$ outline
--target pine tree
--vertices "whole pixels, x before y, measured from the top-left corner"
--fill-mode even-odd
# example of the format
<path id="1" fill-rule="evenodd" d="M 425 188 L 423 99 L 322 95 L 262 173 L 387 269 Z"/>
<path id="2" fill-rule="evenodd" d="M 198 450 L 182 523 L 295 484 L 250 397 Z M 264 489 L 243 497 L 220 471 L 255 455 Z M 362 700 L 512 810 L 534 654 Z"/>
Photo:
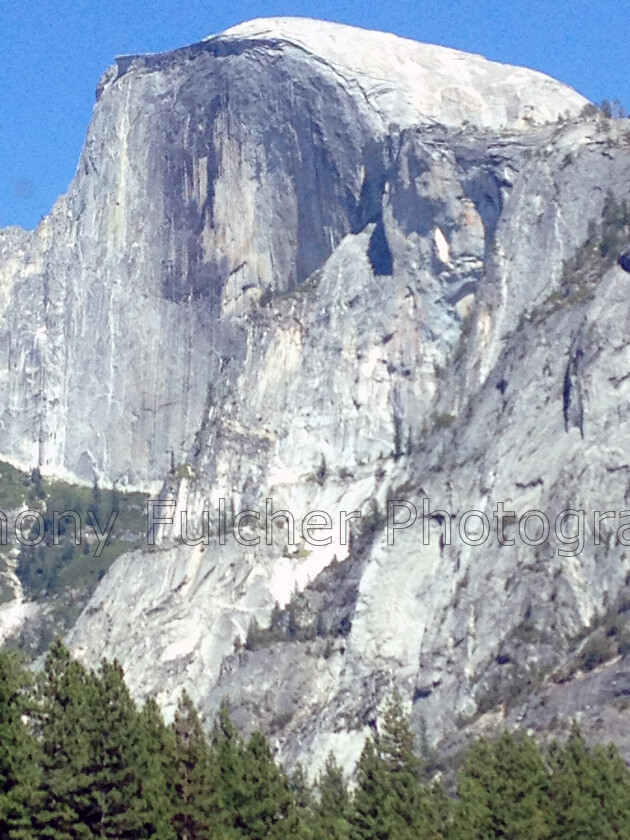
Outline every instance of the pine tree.
<path id="1" fill-rule="evenodd" d="M 90 723 L 91 743 L 89 774 L 89 806 L 83 813 L 83 818 L 95 836 L 120 839 L 129 838 L 154 837 L 159 820 L 152 810 L 152 805 L 142 794 L 142 749 L 141 734 L 138 712 L 124 681 L 122 667 L 116 661 L 102 663 L 92 698 L 93 705 Z"/>
<path id="2" fill-rule="evenodd" d="M 439 783 L 420 785 L 419 777 L 428 775 L 414 752 L 414 739 L 397 694 L 389 701 L 379 731 L 367 741 L 357 767 L 358 787 L 351 801 L 342 772 L 331 753 L 318 783 L 319 798 L 315 801 L 304 770 L 298 765 L 290 780 L 275 762 L 265 736 L 255 731 L 246 745 L 222 705 L 209 743 L 190 697 L 182 696 L 172 727 L 166 727 L 155 701 L 149 701 L 139 713 L 125 685 L 121 666 L 104 662 L 96 675 L 73 660 L 61 641 L 55 640 L 46 659 L 33 702 L 29 702 L 28 680 L 13 655 L 0 651 L 0 837 L 9 840 L 149 840 L 424 840 L 627 840 L 630 836 L 630 773 L 614 746 L 588 748 L 576 726 L 566 744 L 553 743 L 545 763 L 533 739 L 504 733 L 495 743 L 480 738 L 467 752 L 459 774 L 458 802 L 453 804 Z"/>
<path id="3" fill-rule="evenodd" d="M 592 751 L 586 746 L 578 727 L 574 726 L 566 745 L 553 744 L 549 758 L 552 771 L 551 796 L 554 840 L 573 840 L 576 836 L 582 840 L 608 840 L 630 836 L 630 775 L 614 747 L 604 748 L 599 746 Z"/>
<path id="4" fill-rule="evenodd" d="M 93 836 L 82 817 L 90 805 L 90 771 L 92 760 L 90 743 L 91 715 L 94 705 L 95 679 L 78 663 L 73 661 L 61 640 L 56 639 L 51 646 L 39 682 L 34 717 L 35 726 L 41 740 L 41 781 L 39 805 L 33 816 L 37 837 L 53 840 L 66 840 L 70 838 L 89 838 Z"/>
<path id="5" fill-rule="evenodd" d="M 27 708 L 25 692 L 30 683 L 26 674 L 19 665 L 14 654 L 0 650 L 0 837 L 16 840 L 20 838 L 31 838 L 31 813 L 35 805 L 38 780 L 37 755 L 37 744 L 22 720 Z"/>
<path id="6" fill-rule="evenodd" d="M 414 736 L 410 729 L 408 720 L 402 709 L 402 700 L 398 693 L 394 692 L 386 707 L 383 718 L 382 730 L 378 739 L 378 746 L 386 767 L 393 795 L 393 804 L 396 823 L 399 831 L 403 832 L 409 827 L 418 826 L 421 788 L 419 781 L 423 764 L 414 752 Z"/>
<path id="7" fill-rule="evenodd" d="M 256 731 L 252 734 L 243 754 L 243 784 L 238 789 L 246 794 L 237 802 L 235 826 L 240 829 L 242 836 L 254 840 L 290 838 L 298 838 L 299 824 L 298 814 L 286 775 L 275 762 L 267 741 L 262 733 Z"/>
<path id="8" fill-rule="evenodd" d="M 246 746 L 231 721 L 226 705 L 222 703 L 212 734 L 212 744 L 218 769 L 222 808 L 226 815 L 232 832 L 229 836 L 259 840 L 263 838 L 297 838 L 299 834 L 299 817 L 286 775 L 275 763 L 265 737 L 259 732 L 254 732 Z"/>
<path id="9" fill-rule="evenodd" d="M 137 711 L 124 682 L 122 670 L 117 663 L 103 663 L 98 676 L 71 659 L 62 641 L 56 640 L 51 647 L 40 683 L 35 713 L 36 729 L 40 733 L 42 758 L 41 803 L 34 816 L 37 837 L 58 840 L 69 838 L 114 838 L 124 840 L 158 836 L 160 821 L 152 811 L 152 804 L 142 794 L 142 761 L 141 734 Z"/>
<path id="10" fill-rule="evenodd" d="M 241 738 L 230 718 L 226 703 L 222 703 L 216 718 L 212 731 L 210 740 L 213 758 L 217 769 L 217 779 L 221 813 L 224 815 L 231 832 L 230 836 L 238 837 L 242 836 L 240 831 L 236 826 L 238 816 L 238 809 L 246 794 L 244 778 L 244 746 Z"/>
<path id="11" fill-rule="evenodd" d="M 455 812 L 454 833 L 457 840 L 485 840 L 508 837 L 518 840 L 541 840 L 551 835 L 548 823 L 549 801 L 548 796 L 549 776 L 539 751 L 532 739 L 527 737 L 516 739 L 507 731 L 494 744 L 481 738 L 469 748 L 459 774 L 458 801 Z"/>
<path id="12" fill-rule="evenodd" d="M 440 781 L 436 781 L 423 789 L 420 797 L 419 836 L 424 840 L 444 840 L 451 837 L 453 803 Z"/>
<path id="13" fill-rule="evenodd" d="M 358 840 L 369 840 L 372 831 L 377 839 L 415 840 L 422 825 L 422 789 L 419 781 L 422 765 L 414 752 L 414 738 L 402 709 L 401 697 L 396 691 L 389 700 L 383 716 L 382 731 L 366 744 L 358 765 L 358 776 L 359 782 L 354 801 L 354 813 L 352 823 L 352 837 Z"/>
<path id="14" fill-rule="evenodd" d="M 220 834 L 222 818 L 218 787 L 218 765 L 213 759 L 198 714 L 190 697 L 185 691 L 180 699 L 172 727 L 175 739 L 174 755 L 175 759 L 173 785 L 173 811 L 172 824 L 179 840 L 214 840 Z"/>
<path id="15" fill-rule="evenodd" d="M 630 771 L 620 756 L 617 747 L 611 743 L 607 746 L 596 745 L 591 753 L 597 781 L 595 796 L 602 805 L 602 809 L 606 819 L 607 827 L 613 837 L 630 837 Z"/>
<path id="16" fill-rule="evenodd" d="M 366 741 L 357 766 L 358 784 L 354 795 L 350 837 L 354 840 L 388 840 L 393 839 L 391 817 L 392 806 L 391 801 L 391 793 L 384 763 L 378 754 L 374 738 L 370 738 Z"/>
<path id="17" fill-rule="evenodd" d="M 175 736 L 172 728 L 166 726 L 158 705 L 151 697 L 145 704 L 139 715 L 138 721 L 140 737 L 139 763 L 141 784 L 140 795 L 148 804 L 154 820 L 154 832 L 152 836 L 157 840 L 174 840 L 176 834 L 172 824 L 174 810 L 172 794 L 176 772 L 176 757 Z"/>
<path id="18" fill-rule="evenodd" d="M 306 772 L 302 764 L 298 762 L 295 767 L 289 778 L 289 788 L 291 792 L 297 813 L 299 824 L 299 835 L 302 840 L 313 840 L 313 811 L 315 804 L 313 789 L 309 782 Z"/>
<path id="19" fill-rule="evenodd" d="M 317 786 L 319 795 L 319 799 L 314 807 L 313 830 L 313 840 L 350 840 L 350 826 L 351 806 L 346 779 L 332 752 L 328 757 L 323 771 L 318 780 Z"/>

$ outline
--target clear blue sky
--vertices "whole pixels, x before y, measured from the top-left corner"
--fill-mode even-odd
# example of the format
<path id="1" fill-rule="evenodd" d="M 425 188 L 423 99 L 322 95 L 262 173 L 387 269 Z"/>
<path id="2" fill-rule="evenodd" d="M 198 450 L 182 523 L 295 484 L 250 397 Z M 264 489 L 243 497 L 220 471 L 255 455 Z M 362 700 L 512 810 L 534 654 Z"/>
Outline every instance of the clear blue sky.
<path id="1" fill-rule="evenodd" d="M 550 74 L 574 87 L 590 99 L 619 98 L 626 107 L 630 107 L 629 21 L 630 3 L 626 0 L 519 0 L 396 0 L 383 3 L 354 0 L 321 0 L 318 4 L 295 0 L 246 0 L 215 5 L 197 0 L 19 0 L 0 0 L 0 225 L 17 224 L 32 228 L 66 189 L 74 173 L 94 102 L 94 92 L 98 79 L 116 54 L 163 51 L 192 43 L 248 18 L 277 15 L 303 15 L 394 32 L 400 35 L 483 54 L 492 59 L 528 66 Z"/>

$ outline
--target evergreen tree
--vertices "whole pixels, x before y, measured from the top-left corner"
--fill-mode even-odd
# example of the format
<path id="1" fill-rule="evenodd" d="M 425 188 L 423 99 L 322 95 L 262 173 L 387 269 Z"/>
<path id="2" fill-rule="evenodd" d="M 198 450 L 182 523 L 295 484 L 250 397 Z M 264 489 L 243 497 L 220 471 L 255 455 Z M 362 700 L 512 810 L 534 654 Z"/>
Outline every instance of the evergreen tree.
<path id="1" fill-rule="evenodd" d="M 554 840 L 572 840 L 578 836 L 581 840 L 608 840 L 630 836 L 630 775 L 614 747 L 605 748 L 599 747 L 592 752 L 587 748 L 578 727 L 574 726 L 566 745 L 553 744 L 549 758 L 552 771 L 551 793 Z"/>
<path id="2" fill-rule="evenodd" d="M 367 840 L 372 837 L 385 840 L 416 840 L 423 822 L 422 805 L 422 791 L 419 779 L 422 764 L 413 751 L 414 738 L 403 710 L 400 696 L 396 691 L 389 700 L 383 716 L 382 731 L 378 733 L 366 744 L 358 765 L 358 786 L 354 800 L 354 812 L 352 822 L 352 837 L 358 840 Z"/>
<path id="3" fill-rule="evenodd" d="M 259 840 L 266 838 L 297 838 L 299 827 L 298 813 L 289 786 L 287 777 L 274 761 L 267 741 L 262 733 L 255 731 L 252 735 L 243 754 L 243 778 L 238 790 L 245 794 L 236 804 L 235 825 L 240 831 L 243 837 Z"/>
<path id="4" fill-rule="evenodd" d="M 160 821 L 152 811 L 152 805 L 142 794 L 142 761 L 141 732 L 136 708 L 124 682 L 122 670 L 117 663 L 103 663 L 98 676 L 71 659 L 61 640 L 56 640 L 51 647 L 40 683 L 35 715 L 37 730 L 40 734 L 42 759 L 41 804 L 34 817 L 38 838 L 113 838 L 127 840 L 159 836 Z"/>
<path id="5" fill-rule="evenodd" d="M 504 733 L 495 743 L 481 738 L 469 748 L 459 773 L 458 801 L 453 804 L 439 783 L 421 785 L 419 778 L 427 774 L 414 752 L 414 740 L 397 694 L 388 702 L 379 732 L 367 741 L 357 767 L 358 786 L 351 800 L 342 771 L 331 753 L 318 783 L 318 799 L 314 798 L 303 769 L 298 765 L 289 782 L 261 732 L 254 732 L 246 745 L 234 727 L 224 704 L 220 709 L 209 743 L 190 697 L 182 695 L 172 727 L 166 726 L 154 700 L 139 712 L 126 687 L 120 665 L 104 662 L 96 675 L 73 660 L 60 640 L 54 641 L 38 681 L 34 703 L 29 704 L 27 681 L 14 656 L 0 650 L 0 837 L 9 840 L 149 840 L 424 840 L 627 840 L 630 836 L 630 772 L 613 746 L 588 748 L 576 726 L 566 744 L 553 743 L 545 762 L 532 738 Z"/>
<path id="6" fill-rule="evenodd" d="M 494 744 L 481 738 L 469 748 L 459 775 L 458 796 L 454 822 L 454 833 L 457 840 L 485 840 L 508 837 L 518 840 L 541 840 L 551 835 L 548 823 L 549 801 L 548 796 L 549 776 L 539 751 L 532 739 L 527 737 L 516 739 L 507 731 Z"/>
<path id="7" fill-rule="evenodd" d="M 90 801 L 91 735 L 91 713 L 94 706 L 95 679 L 78 663 L 73 661 L 61 640 L 57 639 L 52 644 L 39 680 L 37 700 L 34 712 L 34 721 L 41 740 L 41 781 L 39 806 L 33 816 L 37 837 L 53 840 L 66 840 L 70 838 L 92 838 L 92 834 L 82 817 L 89 808 Z"/>
<path id="8" fill-rule="evenodd" d="M 620 756 L 617 747 L 610 743 L 608 746 L 596 745 L 592 751 L 592 760 L 595 768 L 597 781 L 596 797 L 601 804 L 607 823 L 606 831 L 613 837 L 630 837 L 630 771 Z"/>
<path id="9" fill-rule="evenodd" d="M 15 655 L 0 649 L 0 837 L 13 839 L 35 837 L 31 832 L 31 813 L 35 805 L 38 779 L 37 758 L 37 744 L 22 720 L 27 709 L 25 691 L 29 684 L 28 676 L 19 665 Z"/>
<path id="10" fill-rule="evenodd" d="M 357 766 L 358 784 L 354 795 L 350 837 L 354 840 L 389 840 L 393 840 L 391 814 L 391 795 L 385 765 L 378 753 L 374 738 L 370 738 L 366 741 Z"/>
<path id="11" fill-rule="evenodd" d="M 297 808 L 304 811 L 310 810 L 313 806 L 314 801 L 313 792 L 308 780 L 307 775 L 301 762 L 298 762 L 290 776 L 289 781 L 289 786 L 294 798 L 295 803 Z"/>
<path id="12" fill-rule="evenodd" d="M 297 813 L 299 824 L 299 835 L 302 840 L 313 840 L 313 811 L 315 804 L 315 800 L 312 787 L 309 783 L 307 775 L 302 764 L 299 761 L 289 777 L 289 788 L 291 792 Z"/>
<path id="13" fill-rule="evenodd" d="M 420 799 L 419 836 L 424 840 L 444 840 L 451 837 L 453 803 L 440 782 L 436 781 L 422 790 Z"/>
<path id="14" fill-rule="evenodd" d="M 91 749 L 89 772 L 89 804 L 83 813 L 84 820 L 96 837 L 116 839 L 154 837 L 159 819 L 152 809 L 152 804 L 142 795 L 143 769 L 141 731 L 137 709 L 124 682 L 122 667 L 116 661 L 102 663 L 92 698 L 93 705 L 90 723 L 91 735 Z"/>
<path id="15" fill-rule="evenodd" d="M 222 704 L 213 730 L 212 741 L 219 774 L 222 807 L 226 815 L 233 836 L 261 840 L 265 838 L 298 838 L 299 818 L 287 777 L 274 761 L 266 739 L 260 732 L 254 732 L 246 746 L 231 722 L 226 705 Z"/>
<path id="16" fill-rule="evenodd" d="M 226 703 L 222 703 L 216 718 L 211 735 L 211 744 L 218 775 L 218 788 L 221 811 L 224 815 L 231 832 L 231 836 L 237 837 L 242 835 L 236 826 L 238 809 L 246 794 L 244 779 L 244 746 L 241 738 L 230 718 Z"/>
<path id="17" fill-rule="evenodd" d="M 172 823 L 174 809 L 172 792 L 176 775 L 176 753 L 175 736 L 173 730 L 165 725 L 162 715 L 156 702 L 152 698 L 147 701 L 139 714 L 138 721 L 140 738 L 139 762 L 141 783 L 140 788 L 140 797 L 147 802 L 154 821 L 154 832 L 152 836 L 157 840 L 173 840 L 177 836 Z"/>
<path id="18" fill-rule="evenodd" d="M 314 805 L 313 834 L 314 840 L 350 840 L 350 826 L 351 806 L 346 779 L 332 752 L 328 756 L 323 772 L 319 778 L 317 787 L 320 800 Z"/>
<path id="19" fill-rule="evenodd" d="M 212 758 L 207 740 L 198 715 L 191 699 L 185 691 L 180 699 L 172 727 L 175 739 L 174 753 L 175 759 L 172 789 L 174 795 L 172 824 L 179 840 L 214 840 L 219 834 L 221 827 L 221 805 L 218 792 L 218 765 Z"/>

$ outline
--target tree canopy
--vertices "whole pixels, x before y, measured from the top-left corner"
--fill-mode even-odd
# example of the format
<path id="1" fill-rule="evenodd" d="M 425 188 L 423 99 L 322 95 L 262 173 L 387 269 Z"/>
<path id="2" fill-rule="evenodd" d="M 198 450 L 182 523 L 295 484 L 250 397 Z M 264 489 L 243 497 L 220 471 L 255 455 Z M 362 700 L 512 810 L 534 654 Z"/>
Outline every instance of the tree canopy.
<path id="1" fill-rule="evenodd" d="M 256 730 L 246 740 L 234 726 L 224 704 L 208 734 L 190 697 L 182 694 L 172 723 L 167 726 L 154 699 L 139 707 L 128 692 L 120 664 L 104 662 L 93 672 L 74 660 L 59 639 L 51 647 L 42 670 L 34 679 L 20 664 L 15 654 L 0 650 L 0 837 L 9 840 L 87 840 L 106 837 L 115 840 L 400 840 L 608 840 L 630 838 L 630 773 L 614 745 L 589 747 L 575 725 L 566 742 L 555 741 L 542 750 L 527 734 L 505 732 L 495 740 L 479 739 L 467 749 L 460 766 L 455 795 L 448 795 L 438 778 L 431 778 L 425 760 L 419 755 L 401 697 L 394 693 L 364 747 L 353 778 L 349 781 L 332 752 L 313 784 L 299 765 L 290 778 L 276 760 L 265 736 Z"/>

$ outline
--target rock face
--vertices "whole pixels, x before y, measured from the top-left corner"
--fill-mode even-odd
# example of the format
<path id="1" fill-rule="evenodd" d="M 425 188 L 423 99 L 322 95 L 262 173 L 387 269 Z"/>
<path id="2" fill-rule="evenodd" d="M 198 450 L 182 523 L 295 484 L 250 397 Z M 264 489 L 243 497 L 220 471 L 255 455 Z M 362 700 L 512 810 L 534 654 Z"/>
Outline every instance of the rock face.
<path id="1" fill-rule="evenodd" d="M 171 54 L 122 57 L 104 75 L 76 179 L 36 232 L 0 231 L 0 393 L 0 454 L 55 474 L 161 490 L 160 499 L 172 502 L 173 525 L 159 528 L 157 544 L 119 557 L 70 634 L 71 645 L 88 661 L 117 656 L 137 696 L 156 695 L 168 710 L 184 686 L 209 718 L 225 696 L 239 724 L 261 725 L 274 736 L 285 761 L 305 760 L 316 770 L 331 747 L 351 765 L 386 693 L 396 684 L 413 705 L 413 722 L 435 744 L 553 674 L 605 612 L 622 605 L 630 562 L 609 519 L 596 545 L 592 511 L 625 509 L 628 492 L 629 287 L 614 250 L 628 231 L 622 203 L 630 183 L 629 128 L 605 119 L 577 93 L 538 73 L 384 35 L 299 18 L 253 21 Z M 574 557 L 555 537 L 535 547 L 536 521 L 521 536 L 513 519 L 504 526 L 516 545 L 500 545 L 492 515 L 498 501 L 518 514 L 537 508 L 551 519 L 566 508 L 588 511 L 583 550 Z M 416 523 L 388 540 L 388 499 L 443 510 L 443 517 Z M 315 545 L 300 528 L 305 514 L 325 510 L 333 521 L 330 544 Z M 485 511 L 494 532 L 484 545 L 471 545 L 478 516 L 458 535 L 464 511 Z M 199 534 L 206 509 L 210 526 L 208 545 L 183 544 L 180 513 L 186 511 L 190 533 Z M 266 502 L 296 519 L 295 544 L 287 527 L 265 526 Z M 227 519 L 249 509 L 238 539 L 219 533 L 223 504 Z M 340 514 L 360 511 L 344 538 Z M 563 519 L 565 536 L 581 520 Z"/>
<path id="2" fill-rule="evenodd" d="M 537 73 L 495 65 L 482 59 L 374 33 L 355 33 L 349 28 L 291 19 L 247 24 L 205 42 L 166 55 L 120 58 L 99 83 L 97 105 L 75 179 L 67 195 L 31 237 L 9 231 L 2 236 L 3 325 L 0 337 L 4 401 L 0 438 L 0 450 L 19 460 L 84 478 L 137 483 L 161 480 L 171 461 L 186 460 L 212 398 L 208 388 L 236 376 L 246 358 L 247 344 L 242 317 L 266 295 L 289 291 L 306 282 L 348 234 L 359 234 L 381 218 L 385 173 L 397 151 L 390 124 L 432 124 L 443 111 L 445 124 L 461 125 L 464 120 L 484 126 L 515 126 L 578 111 L 584 102 L 577 94 Z M 431 227 L 434 200 L 427 196 L 419 227 Z"/>

